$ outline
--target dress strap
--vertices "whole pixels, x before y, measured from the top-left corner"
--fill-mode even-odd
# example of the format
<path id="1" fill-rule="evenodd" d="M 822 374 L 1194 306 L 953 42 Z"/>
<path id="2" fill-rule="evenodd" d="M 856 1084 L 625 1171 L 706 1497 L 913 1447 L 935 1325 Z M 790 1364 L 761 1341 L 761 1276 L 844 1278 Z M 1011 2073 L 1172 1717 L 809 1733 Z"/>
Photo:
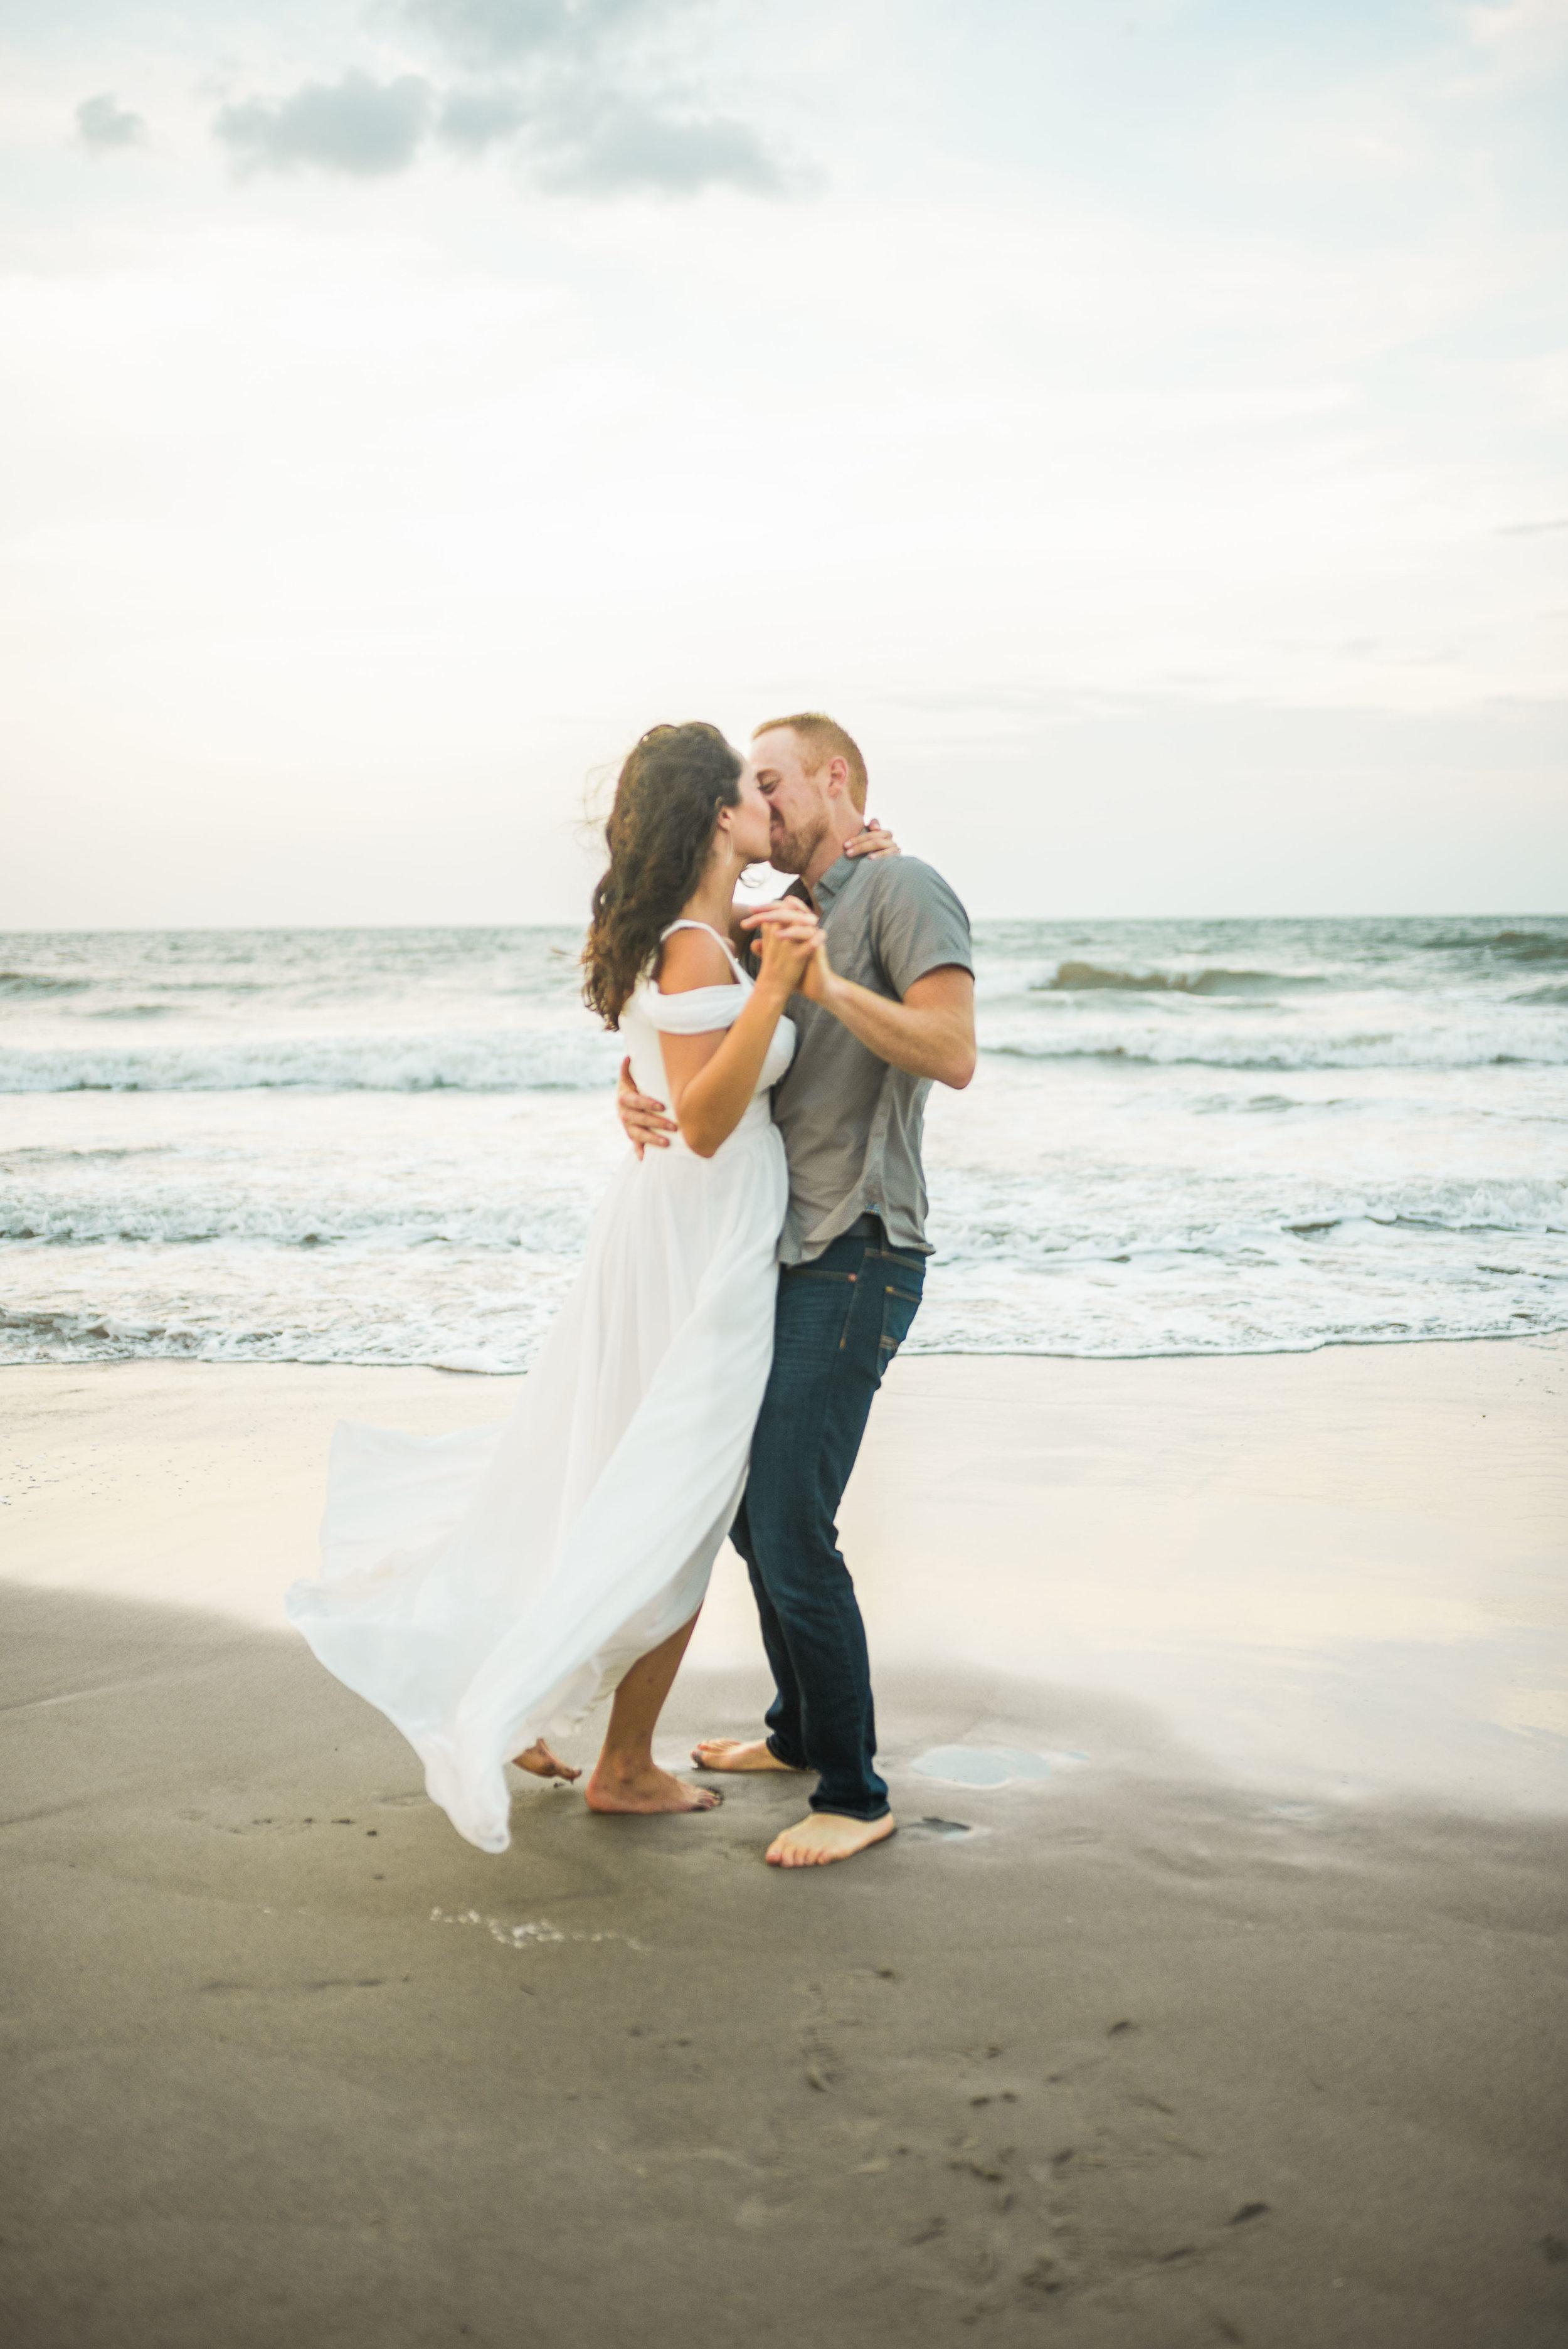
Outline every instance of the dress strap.
<path id="1" fill-rule="evenodd" d="M 694 929 L 702 931 L 717 939 L 736 974 L 738 981 L 743 985 L 749 985 L 747 975 L 736 956 L 727 939 L 712 926 L 696 920 L 683 917 L 667 926 L 660 934 L 661 944 L 678 929 Z"/>

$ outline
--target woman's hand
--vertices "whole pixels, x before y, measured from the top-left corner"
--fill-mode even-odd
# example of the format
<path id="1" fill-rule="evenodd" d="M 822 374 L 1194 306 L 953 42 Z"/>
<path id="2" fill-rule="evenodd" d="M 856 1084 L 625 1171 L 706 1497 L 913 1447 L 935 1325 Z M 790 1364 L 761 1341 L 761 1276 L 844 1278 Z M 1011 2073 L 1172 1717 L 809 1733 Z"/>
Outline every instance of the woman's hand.
<path id="1" fill-rule="evenodd" d="M 647 1146 L 666 1150 L 669 1146 L 668 1137 L 678 1131 L 676 1122 L 668 1116 L 665 1102 L 639 1092 L 633 1080 L 629 1055 L 622 1062 L 616 1095 L 616 1112 L 639 1160 Z"/>
<path id="2" fill-rule="evenodd" d="M 868 819 L 864 830 L 846 842 L 843 853 L 851 858 L 874 857 L 902 854 L 902 848 L 892 834 L 875 819 Z"/>
<path id="3" fill-rule="evenodd" d="M 742 917 L 742 928 L 758 934 L 759 987 L 781 986 L 785 994 L 799 991 L 815 996 L 817 966 L 826 967 L 826 951 L 816 911 L 795 896 L 785 896 Z"/>

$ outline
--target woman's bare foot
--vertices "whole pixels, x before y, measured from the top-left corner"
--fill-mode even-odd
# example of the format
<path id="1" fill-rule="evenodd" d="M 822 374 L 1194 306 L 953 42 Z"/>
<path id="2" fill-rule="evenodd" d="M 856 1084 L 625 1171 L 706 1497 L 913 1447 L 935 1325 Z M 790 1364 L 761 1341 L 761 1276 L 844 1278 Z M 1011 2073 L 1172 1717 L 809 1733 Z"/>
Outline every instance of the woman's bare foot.
<path id="1" fill-rule="evenodd" d="M 584 1792 L 588 1806 L 596 1812 L 624 1815 L 649 1815 L 708 1811 L 719 1806 L 723 1798 L 717 1791 L 688 1785 L 649 1761 L 620 1767 L 602 1754 Z"/>
<path id="2" fill-rule="evenodd" d="M 692 1758 L 698 1767 L 708 1771 L 736 1773 L 771 1771 L 793 1771 L 793 1766 L 779 1761 L 764 1740 L 745 1741 L 728 1738 L 701 1740 L 693 1750 Z"/>
<path id="3" fill-rule="evenodd" d="M 811 1814 L 804 1820 L 777 1836 L 765 1855 L 769 1864 L 789 1868 L 829 1864 L 852 1857 L 894 1833 L 897 1823 L 891 1813 L 871 1822 L 826 1812 Z"/>
<path id="4" fill-rule="evenodd" d="M 571 1782 L 583 1775 L 580 1768 L 562 1763 L 542 1738 L 523 1752 L 513 1757 L 513 1765 L 528 1773 L 542 1777 L 556 1777 Z"/>

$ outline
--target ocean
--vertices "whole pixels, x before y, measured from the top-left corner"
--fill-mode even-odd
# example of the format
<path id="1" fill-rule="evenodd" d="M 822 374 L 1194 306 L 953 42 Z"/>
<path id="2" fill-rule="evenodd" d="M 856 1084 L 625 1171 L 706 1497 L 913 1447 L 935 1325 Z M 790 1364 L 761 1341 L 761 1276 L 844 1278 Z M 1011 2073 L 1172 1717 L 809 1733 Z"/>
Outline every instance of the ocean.
<path id="1" fill-rule="evenodd" d="M 1568 916 L 1506 918 L 984 923 L 976 926 L 980 1071 L 965 1094 L 934 1091 L 926 1123 L 934 1262 L 910 1350 L 1120 1356 L 1307 1350 L 1329 1343 L 1501 1336 L 1568 1328 Z M 624 1149 L 610 1098 L 620 1049 L 580 1005 L 572 928 L 0 935 L 0 1362 L 76 1361 L 154 1357 L 523 1369 L 572 1277 L 594 1206 Z"/>

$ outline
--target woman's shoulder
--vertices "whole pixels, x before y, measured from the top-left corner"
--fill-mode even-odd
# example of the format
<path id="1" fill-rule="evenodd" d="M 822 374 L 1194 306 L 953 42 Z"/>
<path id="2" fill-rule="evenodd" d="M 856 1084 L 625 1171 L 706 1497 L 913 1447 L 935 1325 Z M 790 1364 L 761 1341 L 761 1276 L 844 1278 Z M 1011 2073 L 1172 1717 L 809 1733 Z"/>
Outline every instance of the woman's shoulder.
<path id="1" fill-rule="evenodd" d="M 736 983 L 733 967 L 715 934 L 707 928 L 690 927 L 675 930 L 665 941 L 654 971 L 655 980 L 661 992 L 667 995 Z"/>

